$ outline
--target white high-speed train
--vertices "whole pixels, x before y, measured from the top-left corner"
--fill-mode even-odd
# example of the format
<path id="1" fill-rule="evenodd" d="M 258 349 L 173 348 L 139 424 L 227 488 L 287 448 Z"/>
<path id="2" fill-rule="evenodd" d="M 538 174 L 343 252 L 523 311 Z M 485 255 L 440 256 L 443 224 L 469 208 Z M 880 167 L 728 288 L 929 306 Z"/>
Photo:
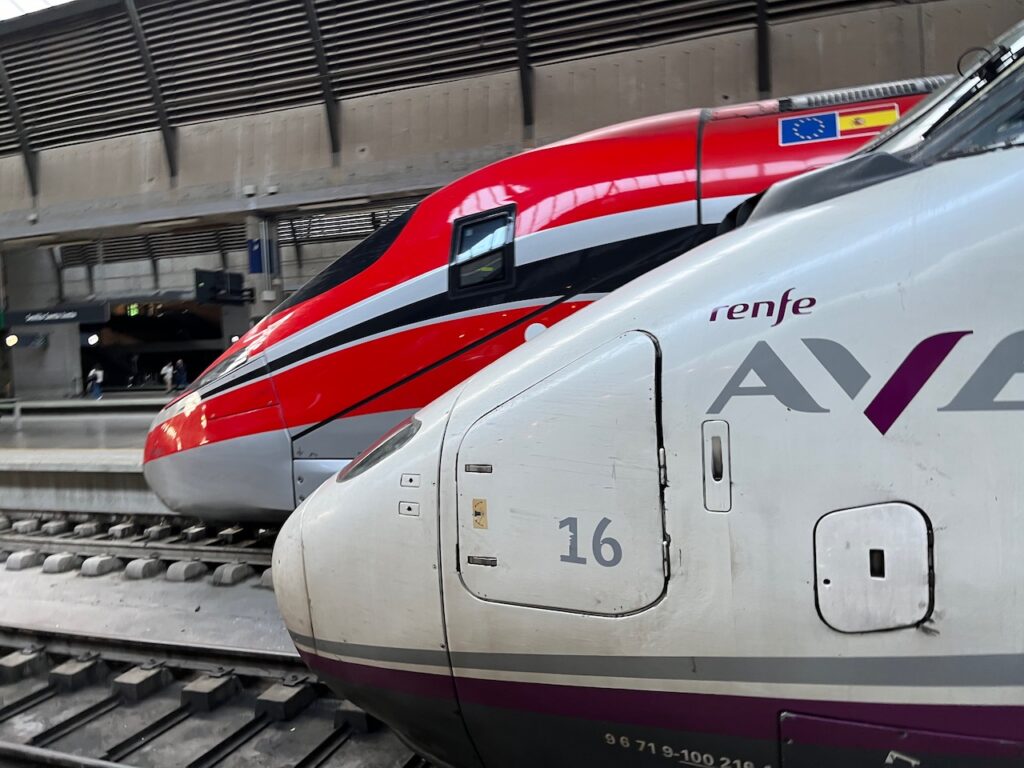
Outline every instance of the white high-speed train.
<path id="1" fill-rule="evenodd" d="M 1024 766 L 1024 253 L 1024 35 L 1017 29 L 990 58 L 865 154 L 772 188 L 737 229 L 647 274 L 526 343 L 423 409 L 305 501 L 282 529 L 274 553 L 275 588 L 284 618 L 307 663 L 346 696 L 389 723 L 430 759 L 453 766 L 712 766 L 723 768 Z"/>

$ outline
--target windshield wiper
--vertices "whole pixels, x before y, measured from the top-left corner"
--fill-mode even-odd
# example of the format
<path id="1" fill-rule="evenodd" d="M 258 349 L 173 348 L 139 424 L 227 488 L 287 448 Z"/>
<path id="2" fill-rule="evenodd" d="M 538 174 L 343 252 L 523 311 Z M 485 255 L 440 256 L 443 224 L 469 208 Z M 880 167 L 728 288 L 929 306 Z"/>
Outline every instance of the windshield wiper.
<path id="1" fill-rule="evenodd" d="M 991 57 L 982 64 L 973 76 L 978 81 L 944 110 L 943 114 L 921 135 L 921 139 L 925 140 L 949 118 L 976 95 L 982 88 L 993 80 L 1019 57 L 1020 52 L 1003 61 L 1008 54 L 1012 54 L 1013 50 L 1001 45 L 996 48 Z"/>
<path id="2" fill-rule="evenodd" d="M 946 152 L 936 158 L 935 162 L 941 162 L 956 159 L 980 155 L 995 151 L 1024 146 L 1024 140 L 1016 139 L 998 143 L 986 145 L 976 145 Z"/>

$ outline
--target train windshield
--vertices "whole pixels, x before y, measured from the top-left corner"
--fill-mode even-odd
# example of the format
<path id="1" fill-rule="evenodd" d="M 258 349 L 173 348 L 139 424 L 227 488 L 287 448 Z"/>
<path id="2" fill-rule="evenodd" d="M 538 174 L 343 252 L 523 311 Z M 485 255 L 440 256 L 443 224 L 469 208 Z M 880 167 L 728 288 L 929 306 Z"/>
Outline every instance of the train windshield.
<path id="1" fill-rule="evenodd" d="M 994 81 L 954 115 L 931 130 L 925 139 L 909 155 L 910 161 L 927 164 L 1024 145 L 1024 59 L 1019 59 L 1003 70 Z"/>
<path id="2" fill-rule="evenodd" d="M 397 218 L 383 226 L 338 259 L 310 280 L 270 313 L 273 316 L 334 288 L 362 272 L 378 260 L 389 249 L 416 210 L 415 206 Z"/>
<path id="3" fill-rule="evenodd" d="M 1010 96 L 1005 87 L 1008 75 L 1019 68 L 1018 64 L 1024 54 L 1024 22 L 1016 26 L 996 41 L 990 48 L 987 55 L 975 64 L 962 78 L 952 81 L 916 106 L 911 113 L 862 149 L 858 154 L 879 151 L 895 154 L 913 150 L 926 142 L 948 122 L 960 122 L 959 117 L 970 111 L 981 101 L 990 101 L 996 92 L 1002 92 L 1004 100 Z"/>

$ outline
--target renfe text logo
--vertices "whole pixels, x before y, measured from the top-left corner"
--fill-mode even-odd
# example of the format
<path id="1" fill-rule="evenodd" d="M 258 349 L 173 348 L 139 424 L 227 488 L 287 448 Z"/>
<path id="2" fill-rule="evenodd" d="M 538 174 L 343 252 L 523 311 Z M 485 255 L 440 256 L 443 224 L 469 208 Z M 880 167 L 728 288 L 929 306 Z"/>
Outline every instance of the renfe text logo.
<path id="1" fill-rule="evenodd" d="M 719 318 L 719 313 L 725 309 L 724 317 L 729 320 L 734 320 L 763 317 L 776 319 L 771 328 L 779 325 L 784 319 L 791 300 L 790 295 L 796 288 L 790 288 L 785 291 L 777 304 L 772 300 L 766 300 L 718 306 L 713 309 L 710 316 L 710 322 L 716 322 Z M 812 297 L 803 297 L 792 302 L 792 313 L 798 315 L 809 314 L 816 303 L 816 299 Z"/>
<path id="2" fill-rule="evenodd" d="M 915 346 L 887 380 L 864 410 L 864 415 L 884 436 L 955 347 L 970 331 L 952 331 L 928 337 Z M 733 397 L 771 396 L 791 410 L 809 413 L 828 413 L 818 403 L 766 341 L 758 341 L 730 378 L 709 409 L 708 414 L 719 414 Z M 1018 331 L 1001 340 L 969 378 L 954 398 L 938 411 L 981 411 L 1024 410 L 1024 400 L 997 400 L 998 396 L 1014 376 L 1024 372 L 1024 331 Z M 806 338 L 801 341 L 851 400 L 857 397 L 872 376 L 846 347 L 831 339 Z M 760 379 L 761 385 L 746 387 L 743 383 L 752 372 Z"/>

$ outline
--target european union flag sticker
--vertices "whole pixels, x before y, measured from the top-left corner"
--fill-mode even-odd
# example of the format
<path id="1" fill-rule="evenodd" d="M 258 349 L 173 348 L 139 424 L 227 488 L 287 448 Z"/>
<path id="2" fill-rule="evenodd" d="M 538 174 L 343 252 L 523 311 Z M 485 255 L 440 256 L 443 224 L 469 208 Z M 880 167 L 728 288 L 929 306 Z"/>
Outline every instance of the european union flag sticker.
<path id="1" fill-rule="evenodd" d="M 782 146 L 803 143 L 831 140 L 839 137 L 839 121 L 837 112 L 831 112 L 812 115 L 783 118 L 779 120 L 779 141 Z"/>

